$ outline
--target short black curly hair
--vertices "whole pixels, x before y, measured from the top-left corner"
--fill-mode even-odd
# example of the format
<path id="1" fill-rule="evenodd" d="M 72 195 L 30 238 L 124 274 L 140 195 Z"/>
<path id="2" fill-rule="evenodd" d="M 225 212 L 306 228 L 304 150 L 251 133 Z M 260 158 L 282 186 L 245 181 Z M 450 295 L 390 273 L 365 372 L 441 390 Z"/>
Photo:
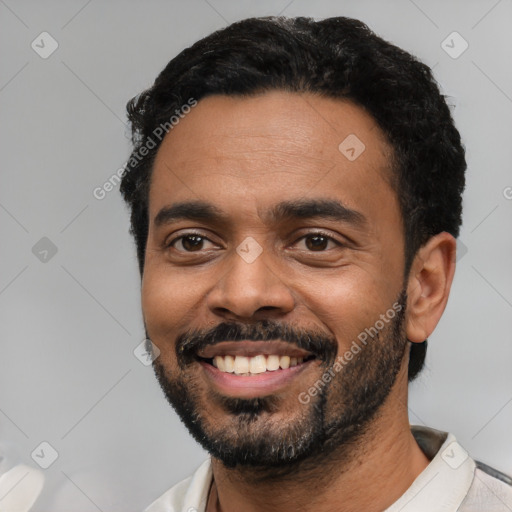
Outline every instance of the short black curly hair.
<path id="1" fill-rule="evenodd" d="M 462 219 L 462 195 L 465 185 L 465 151 L 445 99 L 433 77 L 430 68 L 405 51 L 379 37 L 361 21 L 344 17 L 337 17 L 316 21 L 311 18 L 263 17 L 239 21 L 200 40 L 170 61 L 151 87 L 128 102 L 127 110 L 132 129 L 133 152 L 126 165 L 120 188 L 124 199 L 131 209 L 131 233 L 135 239 L 140 273 L 143 274 L 146 242 L 148 233 L 148 195 L 153 162 L 163 137 L 155 141 L 154 132 L 161 126 L 169 126 L 169 119 L 193 98 L 196 102 L 209 95 L 249 96 L 272 90 L 315 93 L 331 98 L 347 99 L 366 110 L 375 119 L 393 149 L 392 162 L 392 185 L 397 195 L 402 215 L 405 243 L 404 277 L 407 277 L 417 250 L 436 234 L 445 231 L 457 238 Z M 423 368 L 427 341 L 421 344 L 412 343 L 409 364 L 409 381 Z M 154 142 L 141 158 L 141 150 L 150 139 Z"/>

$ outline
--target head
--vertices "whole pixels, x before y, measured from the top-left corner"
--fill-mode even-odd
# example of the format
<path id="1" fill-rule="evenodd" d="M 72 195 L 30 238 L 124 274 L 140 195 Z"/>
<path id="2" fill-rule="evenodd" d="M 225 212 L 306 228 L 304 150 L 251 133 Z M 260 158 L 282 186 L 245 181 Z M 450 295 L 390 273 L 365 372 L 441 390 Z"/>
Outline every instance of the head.
<path id="1" fill-rule="evenodd" d="M 197 440 L 227 464 L 280 465 L 307 459 L 333 445 L 349 444 L 374 420 L 402 376 L 412 381 L 424 365 L 426 341 L 444 310 L 453 276 L 455 244 L 461 222 L 465 164 L 464 151 L 446 103 L 428 68 L 409 54 L 376 36 L 361 22 L 343 17 L 324 20 L 269 18 L 240 21 L 201 40 L 175 57 L 157 78 L 153 86 L 128 103 L 134 146 L 120 189 L 131 210 L 131 232 L 135 239 L 142 282 L 142 305 L 147 335 L 162 352 L 153 364 L 163 390 Z M 242 340 L 255 342 L 251 355 L 289 355 L 304 359 L 288 380 L 272 388 L 245 383 L 232 394 L 230 384 L 214 375 L 213 356 L 235 356 Z M 303 404 L 296 398 L 320 379 L 325 383 Z"/>

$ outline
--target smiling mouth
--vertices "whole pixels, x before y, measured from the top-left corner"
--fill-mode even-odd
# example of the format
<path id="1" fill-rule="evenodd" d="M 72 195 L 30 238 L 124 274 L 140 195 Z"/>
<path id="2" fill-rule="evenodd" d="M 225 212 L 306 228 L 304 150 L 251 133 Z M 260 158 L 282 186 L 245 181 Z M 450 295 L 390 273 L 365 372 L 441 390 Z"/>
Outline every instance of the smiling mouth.
<path id="1" fill-rule="evenodd" d="M 276 371 L 289 369 L 315 359 L 315 355 L 307 355 L 302 357 L 274 354 L 258 354 L 253 356 L 235 355 L 228 354 L 224 355 L 218 355 L 211 358 L 206 358 L 198 356 L 198 360 L 204 362 L 213 366 L 223 373 L 229 373 L 239 376 L 248 377 Z"/>

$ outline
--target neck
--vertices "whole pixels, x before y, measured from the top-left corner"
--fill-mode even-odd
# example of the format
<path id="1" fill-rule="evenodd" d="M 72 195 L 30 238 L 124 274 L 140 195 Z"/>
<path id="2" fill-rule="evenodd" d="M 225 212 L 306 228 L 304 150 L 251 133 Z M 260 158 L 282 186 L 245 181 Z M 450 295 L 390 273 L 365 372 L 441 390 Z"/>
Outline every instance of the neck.
<path id="1" fill-rule="evenodd" d="M 314 510 L 318 512 L 353 512 L 363 510 L 367 512 L 379 512 L 386 509 L 399 498 L 430 462 L 420 449 L 410 431 L 407 406 L 407 368 L 399 374 L 391 394 L 377 416 L 354 444 L 339 447 L 317 465 L 303 464 L 293 474 L 266 480 L 251 468 L 226 468 L 221 461 L 212 458 L 213 482 L 207 512 L 233 512 L 241 510 L 245 512 L 296 512 L 302 510 Z"/>

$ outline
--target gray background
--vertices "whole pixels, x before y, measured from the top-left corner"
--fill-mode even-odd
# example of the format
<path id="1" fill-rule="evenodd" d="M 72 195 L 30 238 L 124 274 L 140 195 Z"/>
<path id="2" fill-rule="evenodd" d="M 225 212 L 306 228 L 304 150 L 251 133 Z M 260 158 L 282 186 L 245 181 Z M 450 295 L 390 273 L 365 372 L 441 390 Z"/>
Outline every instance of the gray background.
<path id="1" fill-rule="evenodd" d="M 181 50 L 212 31 L 241 18 L 282 13 L 289 16 L 305 15 L 320 18 L 342 15 L 361 19 L 380 35 L 411 52 L 432 67 L 445 94 L 450 94 L 454 117 L 467 148 L 468 169 L 461 251 L 448 308 L 430 341 L 426 372 L 411 386 L 410 421 L 453 432 L 472 456 L 511 474 L 512 466 L 510 435 L 512 424 L 512 173 L 512 74 L 511 37 L 512 5 L 511 0 L 453 1 L 235 1 L 26 1 L 0 0 L 0 144 L 2 159 L 0 198 L 1 247 L 0 306 L 1 351 L 0 364 L 0 446 L 12 460 L 37 467 L 29 454 L 45 440 L 58 452 L 58 458 L 45 472 L 46 484 L 35 511 L 140 511 L 175 482 L 189 475 L 207 455 L 191 439 L 164 398 L 149 366 L 144 366 L 132 353 L 144 337 L 139 304 L 139 281 L 133 244 L 128 232 L 128 215 L 117 188 L 98 201 L 92 194 L 125 163 L 129 153 L 124 107 L 127 100 L 151 84 L 158 72 Z M 30 46 L 43 30 L 49 32 L 60 47 L 44 60 Z M 469 48 L 455 60 L 440 45 L 455 30 L 469 43 Z M 58 248 L 56 254 L 41 252 L 49 248 L 45 236 Z"/>

